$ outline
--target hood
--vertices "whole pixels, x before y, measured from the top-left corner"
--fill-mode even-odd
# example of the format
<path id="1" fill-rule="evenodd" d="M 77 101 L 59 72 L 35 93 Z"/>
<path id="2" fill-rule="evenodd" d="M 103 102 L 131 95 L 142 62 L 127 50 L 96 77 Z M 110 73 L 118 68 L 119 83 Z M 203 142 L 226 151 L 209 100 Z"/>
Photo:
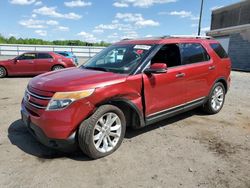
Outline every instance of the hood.
<path id="1" fill-rule="evenodd" d="M 74 91 L 94 88 L 103 87 L 107 85 L 110 85 L 118 83 L 123 82 L 126 80 L 127 75 L 117 74 L 109 72 L 104 72 L 100 71 L 90 70 L 79 68 L 67 68 L 69 69 L 64 69 L 59 71 L 49 72 L 38 76 L 34 78 L 30 81 L 29 86 L 39 90 L 46 91 L 58 92 L 63 91 Z"/>
<path id="2" fill-rule="evenodd" d="M 0 64 L 4 64 L 9 63 L 13 61 L 12 59 L 7 59 L 9 60 L 0 60 Z"/>

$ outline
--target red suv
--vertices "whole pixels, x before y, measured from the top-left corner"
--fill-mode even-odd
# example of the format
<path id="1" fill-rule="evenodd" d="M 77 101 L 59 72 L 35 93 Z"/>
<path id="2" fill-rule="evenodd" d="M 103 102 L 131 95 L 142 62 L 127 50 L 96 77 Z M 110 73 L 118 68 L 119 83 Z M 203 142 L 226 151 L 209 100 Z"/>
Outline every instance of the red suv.
<path id="1" fill-rule="evenodd" d="M 201 106 L 207 113 L 212 114 L 218 113 L 224 104 L 225 96 L 230 84 L 230 78 L 231 62 L 221 45 L 215 40 L 207 38 L 191 37 L 187 38 L 173 37 L 169 36 L 160 38 L 129 40 L 123 40 L 105 49 L 94 57 L 81 67 L 47 73 L 34 78 L 29 82 L 23 99 L 21 112 L 24 123 L 38 140 L 49 147 L 66 150 L 78 145 L 85 154 L 92 158 L 98 158 L 108 155 L 113 152 L 120 146 L 125 134 L 126 127 L 140 128 L 172 116 Z"/>
<path id="2" fill-rule="evenodd" d="M 2 61 L 0 61 L 0 78 L 2 78 L 8 75 L 8 76 L 21 75 L 36 75 L 50 71 L 57 70 L 65 68 L 72 67 L 76 66 L 73 60 L 65 57 L 59 54 L 52 52 L 28 52 L 30 53 L 25 53 L 13 59 Z"/>

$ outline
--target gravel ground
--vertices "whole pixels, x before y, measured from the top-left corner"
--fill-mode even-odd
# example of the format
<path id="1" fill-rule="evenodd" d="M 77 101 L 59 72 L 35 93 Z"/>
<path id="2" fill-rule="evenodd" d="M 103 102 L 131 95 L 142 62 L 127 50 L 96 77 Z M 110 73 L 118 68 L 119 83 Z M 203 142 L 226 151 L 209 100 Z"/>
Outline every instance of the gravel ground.
<path id="1" fill-rule="evenodd" d="M 20 119 L 20 104 L 26 85 L 31 78 L 6 78 L 0 80 L 0 154 L 0 187 L 124 187 L 183 187 L 187 188 L 202 187 L 250 188 L 250 182 L 250 73 L 232 72 L 232 85 L 228 93 L 224 107 L 220 113 L 216 115 L 208 116 L 196 110 L 186 113 L 139 130 L 127 130 L 126 136 L 120 148 L 110 156 L 97 160 L 91 160 L 79 152 L 68 155 L 49 149 L 37 142 L 27 131 Z"/>

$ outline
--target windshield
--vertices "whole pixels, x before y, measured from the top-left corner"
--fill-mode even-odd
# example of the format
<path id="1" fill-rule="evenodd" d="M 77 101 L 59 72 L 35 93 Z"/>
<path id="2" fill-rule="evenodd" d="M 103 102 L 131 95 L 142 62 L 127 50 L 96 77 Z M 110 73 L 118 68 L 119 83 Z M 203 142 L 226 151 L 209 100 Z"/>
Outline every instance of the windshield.
<path id="1" fill-rule="evenodd" d="M 89 69 L 98 70 L 117 73 L 128 74 L 138 65 L 151 48 L 153 46 L 149 45 L 123 44 L 125 45 L 113 45 L 109 47 L 108 47 L 92 58 L 84 65 L 80 67 L 82 68 Z"/>

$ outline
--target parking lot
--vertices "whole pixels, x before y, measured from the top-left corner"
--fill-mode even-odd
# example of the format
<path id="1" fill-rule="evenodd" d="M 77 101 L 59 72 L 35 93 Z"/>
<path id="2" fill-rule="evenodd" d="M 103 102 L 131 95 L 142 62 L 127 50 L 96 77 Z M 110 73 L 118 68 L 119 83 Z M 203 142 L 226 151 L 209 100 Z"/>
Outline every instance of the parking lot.
<path id="1" fill-rule="evenodd" d="M 26 86 L 31 77 L 10 78 L 0 79 L 0 156 L 0 187 L 124 187 L 211 187 L 250 188 L 250 73 L 232 72 L 232 85 L 228 93 L 224 107 L 219 114 L 208 116 L 197 110 L 192 111 L 158 123 L 140 130 L 128 130 L 122 145 L 116 152 L 109 156 L 98 160 L 91 160 L 79 152 L 67 155 L 47 148 L 36 141 L 28 132 L 20 119 L 20 104 Z"/>

